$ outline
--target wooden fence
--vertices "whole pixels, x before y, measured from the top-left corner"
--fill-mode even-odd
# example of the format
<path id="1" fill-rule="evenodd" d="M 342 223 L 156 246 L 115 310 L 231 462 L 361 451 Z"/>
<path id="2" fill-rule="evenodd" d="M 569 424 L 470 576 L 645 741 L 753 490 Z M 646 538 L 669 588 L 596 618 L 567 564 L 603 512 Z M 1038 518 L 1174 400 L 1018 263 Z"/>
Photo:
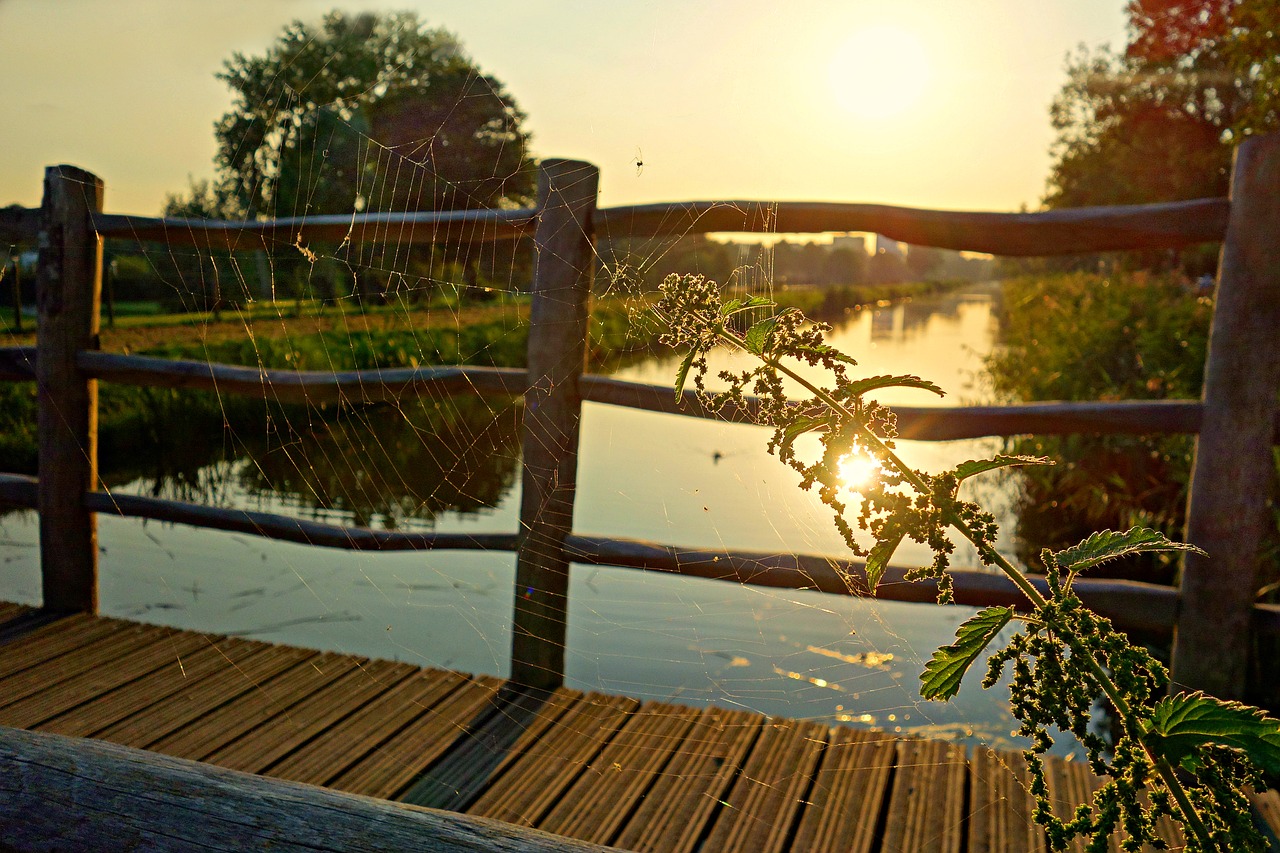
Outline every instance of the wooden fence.
<path id="1" fill-rule="evenodd" d="M 1280 135 L 1249 139 L 1237 150 L 1230 198 L 1026 214 L 964 213 L 836 203 L 693 202 L 596 209 L 598 170 L 588 163 L 552 158 L 541 163 L 536 209 L 327 216 L 244 222 L 173 220 L 105 214 L 101 179 L 73 166 L 49 167 L 40 217 L 39 322 L 36 347 L 0 349 L 0 380 L 37 380 L 39 408 L 39 476 L 0 475 L 0 501 L 39 509 L 44 606 L 57 612 L 97 610 L 96 513 L 111 513 L 235 531 L 319 546 L 359 550 L 476 549 L 516 552 L 511 679 L 535 687 L 556 687 L 563 681 L 569 565 L 574 563 L 654 570 L 751 584 L 867 595 L 862 563 L 811 556 L 696 550 L 655 543 L 577 536 L 573 529 L 578 434 L 583 401 L 710 418 L 692 393 L 675 402 L 669 388 L 622 382 L 583 373 L 596 239 L 734 231 L 871 231 L 914 244 L 1019 256 L 1169 248 L 1211 241 L 1224 242 L 1204 390 L 1201 401 L 1064 403 L 962 408 L 897 408 L 904 438 L 931 440 L 1038 433 L 1198 433 L 1187 536 L 1209 554 L 1185 560 L 1180 589 L 1105 579 L 1083 579 L 1075 586 L 1087 602 L 1125 627 L 1174 631 L 1174 682 L 1229 698 L 1243 695 L 1254 635 L 1280 633 L 1280 606 L 1255 604 L 1261 541 L 1270 524 L 1280 352 L 1273 339 L 1280 327 Z M 206 249 L 247 250 L 324 240 L 412 243 L 505 240 L 532 235 L 535 254 L 527 370 L 448 367 L 327 373 L 271 370 L 110 354 L 98 352 L 103 239 L 161 240 Z M 307 403 L 401 399 L 410 394 L 523 393 L 525 404 L 520 529 L 512 534 L 472 535 L 378 531 L 101 491 L 97 474 L 96 393 L 98 381 L 208 390 Z M 955 571 L 957 602 L 972 605 L 1025 603 L 1010 582 L 985 571 Z M 902 570 L 892 570 L 874 594 L 896 600 L 931 601 L 930 585 L 901 583 Z M 32 222 L 31 210 L 5 216 L 10 227 Z"/>

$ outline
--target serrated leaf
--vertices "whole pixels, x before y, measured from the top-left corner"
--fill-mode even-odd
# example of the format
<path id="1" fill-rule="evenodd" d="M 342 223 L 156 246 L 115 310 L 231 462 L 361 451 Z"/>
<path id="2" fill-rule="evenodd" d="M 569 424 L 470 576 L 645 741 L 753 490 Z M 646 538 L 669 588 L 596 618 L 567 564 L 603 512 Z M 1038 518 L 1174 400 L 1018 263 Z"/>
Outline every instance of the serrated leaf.
<path id="1" fill-rule="evenodd" d="M 691 366 L 696 356 L 696 350 L 691 349 L 681 363 L 678 369 L 675 386 L 675 398 L 678 403 L 682 397 L 683 392 Z"/>
<path id="2" fill-rule="evenodd" d="M 1031 465 L 1049 465 L 1054 464 L 1052 460 L 1046 457 L 1018 456 L 998 455 L 990 459 L 978 460 L 969 460 L 960 464 L 954 471 L 958 482 L 984 472 L 1012 466 Z"/>
<path id="3" fill-rule="evenodd" d="M 775 303 L 766 298 L 758 296 L 751 296 L 744 301 L 739 299 L 734 299 L 730 300 L 722 305 L 721 312 L 722 317 L 728 317 L 738 313 L 758 308 L 773 307 Z"/>
<path id="4" fill-rule="evenodd" d="M 779 443 L 779 447 L 789 447 L 802 434 L 825 426 L 829 426 L 830 416 L 813 417 L 809 416 L 798 416 L 784 429 L 782 438 Z"/>
<path id="5" fill-rule="evenodd" d="M 767 317 L 757 322 L 748 329 L 744 337 L 744 347 L 751 353 L 757 355 L 763 355 L 769 336 L 776 322 L 776 317 Z"/>
<path id="6" fill-rule="evenodd" d="M 948 700 L 958 693 L 964 674 L 1001 630 L 1005 627 L 1014 615 L 1013 609 L 1006 607 L 990 607 L 979 612 L 962 624 L 957 630 L 956 641 L 935 651 L 921 676 L 921 696 L 926 699 Z"/>
<path id="7" fill-rule="evenodd" d="M 1269 774 L 1280 774 L 1280 720 L 1268 717 L 1260 709 L 1235 702 L 1227 702 L 1196 692 L 1163 699 L 1152 708 L 1152 717 L 1144 725 L 1143 743 L 1176 765 L 1192 768 L 1198 763 L 1198 747 L 1214 744 L 1238 750 L 1244 753 L 1254 765 Z"/>
<path id="8" fill-rule="evenodd" d="M 867 583 L 869 591 L 874 593 L 884 573 L 893 554 L 901 542 L 905 534 L 900 534 L 895 537 L 879 541 L 871 548 L 866 561 L 866 569 Z"/>
<path id="9" fill-rule="evenodd" d="M 859 396 L 874 390 L 891 387 L 906 387 L 926 390 L 945 397 L 945 391 L 934 383 L 913 375 L 882 375 L 850 381 L 847 386 L 841 388 L 842 394 L 847 394 L 851 396 Z"/>
<path id="10" fill-rule="evenodd" d="M 1133 554 L 1151 552 L 1190 551 L 1204 553 L 1198 548 L 1189 544 L 1172 541 L 1160 532 L 1147 528 L 1134 527 L 1124 533 L 1108 530 L 1094 533 L 1078 544 L 1055 554 L 1059 567 L 1069 575 L 1073 575 L 1104 562 Z"/>

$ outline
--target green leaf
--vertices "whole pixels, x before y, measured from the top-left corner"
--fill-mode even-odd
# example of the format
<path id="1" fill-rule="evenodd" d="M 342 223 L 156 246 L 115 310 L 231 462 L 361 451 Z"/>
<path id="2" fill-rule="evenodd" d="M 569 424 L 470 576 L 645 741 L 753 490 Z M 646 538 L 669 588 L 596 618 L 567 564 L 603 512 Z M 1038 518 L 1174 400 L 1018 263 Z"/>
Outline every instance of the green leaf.
<path id="1" fill-rule="evenodd" d="M 682 362 L 678 370 L 675 386 L 675 398 L 678 403 L 681 399 L 689 371 L 696 355 L 696 350 L 691 349 Z"/>
<path id="2" fill-rule="evenodd" d="M 958 482 L 981 473 L 1006 467 L 1026 465 L 1049 465 L 1054 464 L 1052 460 L 1046 457 L 996 455 L 994 458 L 981 460 L 970 460 L 962 463 L 953 471 Z"/>
<path id="3" fill-rule="evenodd" d="M 1109 530 L 1094 533 L 1078 544 L 1055 554 L 1059 567 L 1070 576 L 1107 561 L 1137 553 L 1154 552 L 1190 551 L 1200 553 L 1205 553 L 1193 545 L 1170 540 L 1163 534 L 1152 529 L 1135 527 L 1123 533 Z"/>
<path id="4" fill-rule="evenodd" d="M 948 700 L 958 693 L 964 674 L 987 646 L 1014 616 L 1013 608 L 1006 607 L 989 607 L 977 613 L 958 628 L 955 643 L 939 648 L 933 655 L 921 676 L 921 696 L 926 699 Z"/>
<path id="5" fill-rule="evenodd" d="M 802 434 L 820 428 L 829 426 L 830 416 L 799 416 L 786 426 L 779 444 L 780 447 L 789 447 Z"/>
<path id="6" fill-rule="evenodd" d="M 867 586 L 870 592 L 874 593 L 888 565 L 890 559 L 904 537 L 905 533 L 901 533 L 894 537 L 879 541 L 871 548 L 866 561 Z"/>
<path id="7" fill-rule="evenodd" d="M 758 356 L 763 355 L 770 334 L 776 322 L 776 317 L 768 317 L 759 321 L 749 328 L 744 337 L 744 346 L 750 352 Z"/>
<path id="8" fill-rule="evenodd" d="M 842 393 L 852 396 L 859 396 L 874 390 L 890 387 L 905 387 L 921 389 L 930 391 L 940 396 L 945 396 L 945 391 L 934 383 L 913 375 L 881 375 L 852 381 L 840 389 Z"/>
<path id="9" fill-rule="evenodd" d="M 723 305 L 721 309 L 721 316 L 726 318 L 733 315 L 758 308 L 772 307 L 776 304 L 766 298 L 758 296 L 751 296 L 745 302 L 739 299 L 734 299 L 730 300 Z"/>
<path id="10" fill-rule="evenodd" d="M 1199 747 L 1214 744 L 1242 751 L 1255 766 L 1272 775 L 1280 774 L 1280 720 L 1268 717 L 1260 709 L 1235 702 L 1227 702 L 1196 692 L 1163 699 L 1152 708 L 1152 717 L 1144 723 L 1143 742 L 1155 752 L 1162 755 L 1174 764 L 1193 769 L 1199 762 L 1197 752 Z"/>

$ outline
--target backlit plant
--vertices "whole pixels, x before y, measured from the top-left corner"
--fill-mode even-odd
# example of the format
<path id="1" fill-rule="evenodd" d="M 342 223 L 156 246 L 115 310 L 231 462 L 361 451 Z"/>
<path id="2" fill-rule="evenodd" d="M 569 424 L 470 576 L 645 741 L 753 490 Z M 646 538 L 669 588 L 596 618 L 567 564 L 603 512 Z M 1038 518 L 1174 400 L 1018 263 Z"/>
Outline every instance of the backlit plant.
<path id="1" fill-rule="evenodd" d="M 959 626 L 955 642 L 936 650 L 921 676 L 921 694 L 925 699 L 946 700 L 958 694 L 963 676 L 1009 624 L 1018 627 L 1006 644 L 990 656 L 983 687 L 993 686 L 1006 668 L 1011 669 L 1011 708 L 1031 746 L 1027 751 L 1037 821 L 1045 827 L 1052 850 L 1064 850 L 1073 838 L 1087 838 L 1089 851 L 1105 851 L 1112 833 L 1121 831 L 1123 849 L 1166 848 L 1154 825 L 1163 814 L 1181 821 L 1189 851 L 1266 850 L 1267 843 L 1254 826 L 1245 790 L 1261 786 L 1261 773 L 1280 774 L 1280 723 L 1252 707 L 1195 693 L 1167 696 L 1168 674 L 1161 664 L 1082 603 L 1072 585 L 1083 572 L 1110 560 L 1138 553 L 1196 550 L 1149 529 L 1098 532 L 1066 550 L 1044 553 L 1046 595 L 994 547 L 997 530 L 993 515 L 957 495 L 960 483 L 975 475 L 1012 466 L 1050 464 L 1048 459 L 1012 455 L 969 461 L 936 475 L 912 469 L 895 453 L 896 416 L 866 395 L 885 388 L 908 387 L 943 394 L 935 384 L 907 374 L 854 378 L 855 360 L 824 342 L 829 325 L 809 323 L 799 310 L 780 310 L 764 297 L 725 299 L 718 284 L 695 274 L 666 278 L 655 310 L 667 330 L 663 341 L 685 352 L 675 384 L 679 398 L 689 378 L 712 410 L 735 404 L 755 412 L 757 421 L 774 429 L 768 449 L 800 474 L 802 487 L 816 491 L 851 550 L 865 559 L 865 577 L 847 579 L 859 591 L 873 593 L 897 547 L 907 537 L 930 547 L 933 562 L 908 573 L 908 580 L 936 581 L 939 604 L 953 600 L 949 567 L 956 534 L 971 542 L 982 562 L 1004 573 L 1026 597 L 1026 608 L 987 607 Z M 1058 815 L 1052 810 L 1042 757 L 1053 743 L 1052 729 L 1073 734 L 1087 750 L 1091 769 L 1108 782 L 1070 815 Z M 754 356 L 751 368 L 719 372 L 727 390 L 711 393 L 705 384 L 708 352 L 722 345 Z M 852 456 L 872 460 L 876 471 L 852 507 L 839 471 Z M 1090 731 L 1091 710 L 1104 697 L 1117 717 L 1113 744 Z M 812 462 L 795 451 L 798 438 L 815 432 L 822 450 Z M 805 390 L 804 397 L 792 400 L 784 390 L 786 380 Z M 865 548 L 855 534 L 860 528 L 875 541 Z"/>

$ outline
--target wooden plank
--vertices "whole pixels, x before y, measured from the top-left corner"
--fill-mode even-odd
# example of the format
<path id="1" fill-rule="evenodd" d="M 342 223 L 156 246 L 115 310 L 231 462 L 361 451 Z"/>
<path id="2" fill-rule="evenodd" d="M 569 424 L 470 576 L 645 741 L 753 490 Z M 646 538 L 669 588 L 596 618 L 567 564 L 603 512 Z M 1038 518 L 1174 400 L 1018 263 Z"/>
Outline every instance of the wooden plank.
<path id="1" fill-rule="evenodd" d="M 306 746 L 269 767 L 267 772 L 274 777 L 325 786 L 379 747 L 425 711 L 433 707 L 465 683 L 465 677 L 453 672 L 420 669 L 376 698 L 359 714 L 351 716 L 333 725 Z"/>
<path id="2" fill-rule="evenodd" d="M 232 701 L 204 715 L 195 723 L 154 741 L 146 747 L 151 750 L 195 760 L 203 760 L 225 745 L 264 724 L 275 716 L 288 713 L 299 703 L 355 668 L 359 659 L 331 653 L 322 653 L 261 684 Z"/>
<path id="3" fill-rule="evenodd" d="M 1280 133 L 1247 138 L 1235 151 L 1231 188 L 1230 219 L 1222 252 L 1204 379 L 1204 416 L 1196 445 L 1187 514 L 1186 539 L 1205 553 L 1185 553 L 1180 583 L 1183 602 L 1173 648 L 1171 681 L 1187 690 L 1202 690 L 1223 699 L 1244 699 L 1248 673 L 1253 607 L 1259 584 L 1260 546 L 1275 524 L 1271 506 L 1275 465 L 1271 433 L 1278 409 L 1275 389 L 1280 386 L 1280 350 L 1274 339 L 1280 324 L 1280 195 Z"/>
<path id="4" fill-rule="evenodd" d="M 569 562 L 562 543 L 572 531 L 581 411 L 579 380 L 585 369 L 592 283 L 595 265 L 592 219 L 598 190 L 599 170 L 590 164 L 573 160 L 543 159 L 539 167 L 538 210 L 527 363 L 528 379 L 523 420 L 520 525 L 521 542 L 517 557 L 512 634 L 511 680 L 518 684 L 550 690 L 563 685 Z"/>
<path id="5" fill-rule="evenodd" d="M 780 851 L 790 848 L 792 830 L 815 771 L 827 738 L 827 728 L 817 724 L 774 718 L 765 725 L 740 774 L 729 793 L 705 843 L 706 848 L 721 851 Z"/>
<path id="6" fill-rule="evenodd" d="M 0 724 L 23 728 L 34 728 L 54 717 L 100 697 L 122 686 L 163 668 L 173 661 L 207 646 L 211 638 L 187 632 L 174 632 L 157 628 L 150 631 L 149 641 L 127 652 L 115 655 L 104 665 L 91 666 L 75 675 L 58 681 L 46 674 L 46 683 L 38 691 L 0 707 Z M 0 683 L 0 691 L 4 691 L 7 683 Z"/>
<path id="7" fill-rule="evenodd" d="M 0 623 L 8 622 L 28 613 L 33 609 L 26 606 L 8 602 L 0 601 Z"/>
<path id="8" fill-rule="evenodd" d="M 0 679 L 26 669 L 39 666 L 51 659 L 67 653 L 111 634 L 124 631 L 128 624 L 115 620 L 97 619 L 87 614 L 77 614 L 45 625 L 6 644 L 0 652 Z"/>
<path id="9" fill-rule="evenodd" d="M 462 740 L 437 764 L 424 773 L 398 798 L 402 801 L 454 811 L 463 811 L 532 744 L 536 743 L 557 719 L 583 698 L 580 692 L 562 688 L 550 693 L 506 685 L 498 695 L 490 714 L 469 726 L 466 738 Z"/>
<path id="10" fill-rule="evenodd" d="M 224 851 L 269 850 L 281 853 L 325 853 L 329 851 L 420 851 L 424 853 L 499 853 L 603 850 L 593 845 L 466 816 L 431 811 L 233 771 L 94 741 L 0 729 L 0 836 L 5 850 L 14 853 L 46 853 L 51 850 Z"/>
<path id="11" fill-rule="evenodd" d="M 760 734 L 765 720 L 759 714 L 708 707 L 695 723 L 686 739 L 614 842 L 615 846 L 628 850 L 679 853 L 690 853 L 697 849 L 713 816 L 740 770 L 748 752 Z"/>
<path id="12" fill-rule="evenodd" d="M 523 826 L 537 826 L 543 817 L 582 774 L 589 763 L 605 746 L 639 704 L 636 699 L 588 693 L 554 721 L 544 734 L 528 746 L 506 772 L 492 779 L 482 795 L 466 810 L 469 814 L 497 819 Z"/>
<path id="13" fill-rule="evenodd" d="M 440 702 L 423 712 L 421 716 L 329 783 L 330 788 L 389 799 L 397 795 L 425 770 L 458 743 L 467 741 L 471 729 L 488 717 L 495 707 L 502 682 L 489 676 L 477 676 Z"/>
<path id="14" fill-rule="evenodd" d="M 1220 197 L 1155 204 L 1064 209 L 1035 213 L 1002 213 L 928 210 L 885 205 L 824 202 L 698 201 L 661 203 L 603 209 L 595 213 L 596 229 L 607 239 L 720 232 L 817 233 L 832 231 L 867 231 L 912 244 L 1013 256 L 1041 256 L 1108 251 L 1168 248 L 1221 240 L 1227 228 L 1228 202 Z"/>
<path id="15" fill-rule="evenodd" d="M 131 747 L 146 748 L 156 741 L 200 720 L 206 715 L 252 691 L 291 668 L 318 656 L 317 652 L 286 647 L 271 646 L 233 666 L 220 669 L 211 675 L 197 681 L 181 684 L 182 689 L 158 703 L 101 730 L 95 736 Z"/>
<path id="16" fill-rule="evenodd" d="M 40 665 L 24 669 L 0 680 L 0 712 L 7 706 L 68 680 L 98 668 L 114 666 L 118 661 L 161 640 L 164 636 L 152 626 L 130 625 L 126 624 L 121 629 L 104 635 L 94 641 L 80 645 L 73 652 L 46 660 Z"/>
<path id="17" fill-rule="evenodd" d="M 45 732 L 75 737 L 89 737 L 169 699 L 205 677 L 244 665 L 247 658 L 266 649 L 265 644 L 229 638 L 221 639 L 206 637 L 206 644 L 190 654 L 174 657 L 146 677 L 123 685 L 117 689 L 97 697 L 40 724 L 37 728 Z"/>
<path id="18" fill-rule="evenodd" d="M 91 216 L 102 211 L 104 184 L 96 175 L 70 165 L 48 167 L 45 173 L 37 283 L 38 308 L 37 377 L 40 556 L 43 607 L 56 612 L 97 612 L 97 528 L 93 514 L 85 508 L 80 496 L 98 486 L 97 455 L 97 383 L 80 374 L 75 361 L 77 352 L 98 347 L 103 239 L 93 230 Z"/>
<path id="19" fill-rule="evenodd" d="M 386 661 L 370 661 L 356 667 L 278 715 L 255 727 L 234 741 L 205 756 L 203 760 L 221 766 L 246 772 L 263 773 L 269 766 L 302 746 L 408 676 L 416 668 L 411 665 Z"/>
<path id="20" fill-rule="evenodd" d="M 880 732 L 838 727 L 832 730 L 793 844 L 796 850 L 868 853 L 876 849 L 878 820 L 888 796 L 888 785 L 896 757 L 896 739 Z"/>
<path id="21" fill-rule="evenodd" d="M 897 759 L 884 831 L 883 846 L 886 850 L 908 850 L 923 853 L 959 853 L 963 837 L 963 809 L 967 779 L 967 767 L 962 748 L 956 745 L 939 741 L 903 740 L 897 743 Z"/>
<path id="22" fill-rule="evenodd" d="M 1029 792 L 1030 779 L 1025 759 L 1020 752 L 995 750 L 978 746 L 970 762 L 970 802 L 968 812 L 968 850 L 972 853 L 1042 853 L 1047 849 L 1045 833 L 1033 820 L 1034 801 Z"/>
<path id="23" fill-rule="evenodd" d="M 594 843 L 609 844 L 654 781 L 671 759 L 700 715 L 696 709 L 662 703 L 649 702 L 631 716 L 621 731 L 589 765 L 574 785 L 538 826 L 545 831 Z"/>

